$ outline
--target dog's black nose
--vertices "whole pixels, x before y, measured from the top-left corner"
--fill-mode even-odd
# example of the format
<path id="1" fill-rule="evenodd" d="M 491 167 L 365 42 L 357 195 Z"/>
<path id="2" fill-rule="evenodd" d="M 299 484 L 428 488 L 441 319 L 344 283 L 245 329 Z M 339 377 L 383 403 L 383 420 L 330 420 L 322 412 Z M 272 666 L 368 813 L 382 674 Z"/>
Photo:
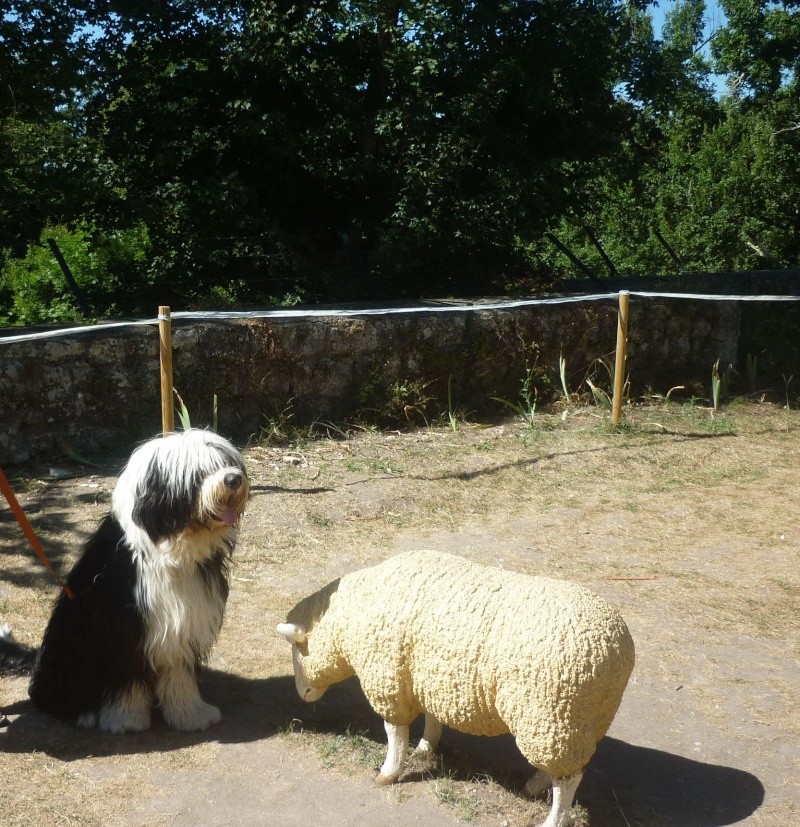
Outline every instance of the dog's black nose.
<path id="1" fill-rule="evenodd" d="M 232 490 L 237 490 L 241 486 L 243 478 L 241 472 L 230 472 L 225 475 L 224 480 L 225 486 Z"/>

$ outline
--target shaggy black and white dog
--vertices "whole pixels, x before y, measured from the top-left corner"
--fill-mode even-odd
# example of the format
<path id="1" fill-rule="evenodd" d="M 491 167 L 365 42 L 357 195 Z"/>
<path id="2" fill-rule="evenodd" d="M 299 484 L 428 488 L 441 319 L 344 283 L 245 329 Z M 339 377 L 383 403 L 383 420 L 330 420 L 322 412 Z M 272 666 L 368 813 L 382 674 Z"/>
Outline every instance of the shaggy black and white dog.
<path id="1" fill-rule="evenodd" d="M 150 727 L 152 707 L 158 707 L 168 725 L 181 730 L 202 730 L 220 720 L 220 710 L 201 699 L 196 680 L 197 668 L 210 651 L 221 628 L 229 588 L 228 569 L 249 487 L 242 456 L 227 440 L 207 430 L 190 430 L 153 439 L 139 447 L 131 456 L 113 491 L 111 510 L 88 541 L 66 581 L 74 593 L 74 600 L 62 593 L 57 600 L 38 652 L 27 651 L 0 629 L 0 663 L 19 672 L 32 671 L 29 695 L 40 708 L 62 718 L 111 732 L 140 731 Z"/>

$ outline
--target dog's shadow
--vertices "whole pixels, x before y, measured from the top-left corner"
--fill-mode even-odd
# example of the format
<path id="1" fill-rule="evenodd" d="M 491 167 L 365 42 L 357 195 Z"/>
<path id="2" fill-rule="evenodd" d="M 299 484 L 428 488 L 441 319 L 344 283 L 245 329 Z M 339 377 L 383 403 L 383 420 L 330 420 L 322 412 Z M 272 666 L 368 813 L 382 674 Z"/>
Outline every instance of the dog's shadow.
<path id="1" fill-rule="evenodd" d="M 355 678 L 334 687 L 317 703 L 309 706 L 297 697 L 293 676 L 249 679 L 207 668 L 202 674 L 201 691 L 206 700 L 222 708 L 223 721 L 207 731 L 191 733 L 176 732 L 154 715 L 153 727 L 146 732 L 114 735 L 61 723 L 35 709 L 29 701 L 21 701 L 2 710 L 13 719 L 8 727 L 0 731 L 0 752 L 39 752 L 64 761 L 115 755 L 173 751 L 208 741 L 224 744 L 248 743 L 274 737 L 301 727 L 305 732 L 349 735 L 356 733 L 381 745 L 387 742 L 382 723 L 369 706 Z M 763 803 L 765 790 L 756 776 L 736 768 L 700 762 L 660 750 L 633 745 L 611 737 L 603 738 L 578 790 L 577 801 L 591 813 L 593 822 L 606 827 L 685 827 L 690 824 L 712 827 L 734 824 L 748 817 Z M 474 779 L 477 775 L 487 776 L 512 792 L 519 793 L 531 771 L 510 736 L 487 738 L 466 736 L 446 728 L 442 741 L 440 761 L 424 773 L 408 771 L 400 783 L 412 783 L 441 774 L 452 779 Z M 412 739 L 420 738 L 421 720 L 412 727 Z"/>

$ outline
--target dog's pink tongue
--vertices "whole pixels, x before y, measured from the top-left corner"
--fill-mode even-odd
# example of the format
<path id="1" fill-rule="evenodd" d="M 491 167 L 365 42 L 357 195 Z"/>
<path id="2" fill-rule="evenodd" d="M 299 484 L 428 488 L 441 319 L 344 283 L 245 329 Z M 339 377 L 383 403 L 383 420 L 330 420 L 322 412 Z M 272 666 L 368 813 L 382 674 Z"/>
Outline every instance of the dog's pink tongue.
<path id="1" fill-rule="evenodd" d="M 236 510 L 232 507 L 228 507 L 222 515 L 222 522 L 229 526 L 235 526 L 238 521 L 238 514 Z"/>

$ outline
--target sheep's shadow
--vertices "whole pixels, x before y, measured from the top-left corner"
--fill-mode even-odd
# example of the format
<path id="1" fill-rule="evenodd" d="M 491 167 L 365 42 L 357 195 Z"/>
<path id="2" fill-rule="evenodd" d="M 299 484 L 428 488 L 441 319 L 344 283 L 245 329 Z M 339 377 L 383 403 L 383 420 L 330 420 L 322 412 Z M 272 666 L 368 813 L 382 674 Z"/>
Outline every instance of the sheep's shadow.
<path id="1" fill-rule="evenodd" d="M 369 706 L 355 678 L 337 685 L 314 705 L 304 704 L 297 696 L 292 676 L 249 679 L 211 669 L 204 671 L 200 689 L 206 699 L 222 708 L 223 722 L 203 733 L 181 733 L 170 729 L 158 719 L 148 732 L 116 735 L 81 729 L 55 720 L 36 710 L 29 701 L 19 701 L 1 710 L 14 718 L 0 733 L 0 752 L 41 752 L 63 761 L 114 755 L 172 751 L 206 741 L 235 744 L 253 742 L 301 728 L 304 732 L 351 736 L 356 733 L 383 746 L 386 740 L 382 722 Z M 578 790 L 577 801 L 591 813 L 592 822 L 609 827 L 721 827 L 743 821 L 762 804 L 765 792 L 759 778 L 736 768 L 700 762 L 660 750 L 643 747 L 606 736 L 600 744 Z M 402 778 L 400 783 L 413 783 L 442 774 L 455 780 L 487 776 L 517 795 L 531 772 L 510 735 L 491 738 L 467 736 L 446 728 L 442 739 L 440 759 L 422 771 L 412 768 Z M 419 739 L 422 723 L 419 719 L 412 728 L 412 739 Z"/>
<path id="2" fill-rule="evenodd" d="M 742 821 L 758 809 L 764 801 L 765 790 L 760 780 L 750 773 L 731 767 L 701 762 L 660 750 L 633 745 L 607 736 L 601 742 L 579 789 L 579 800 L 591 812 L 593 821 L 599 824 L 651 827 L 720 827 Z"/>

